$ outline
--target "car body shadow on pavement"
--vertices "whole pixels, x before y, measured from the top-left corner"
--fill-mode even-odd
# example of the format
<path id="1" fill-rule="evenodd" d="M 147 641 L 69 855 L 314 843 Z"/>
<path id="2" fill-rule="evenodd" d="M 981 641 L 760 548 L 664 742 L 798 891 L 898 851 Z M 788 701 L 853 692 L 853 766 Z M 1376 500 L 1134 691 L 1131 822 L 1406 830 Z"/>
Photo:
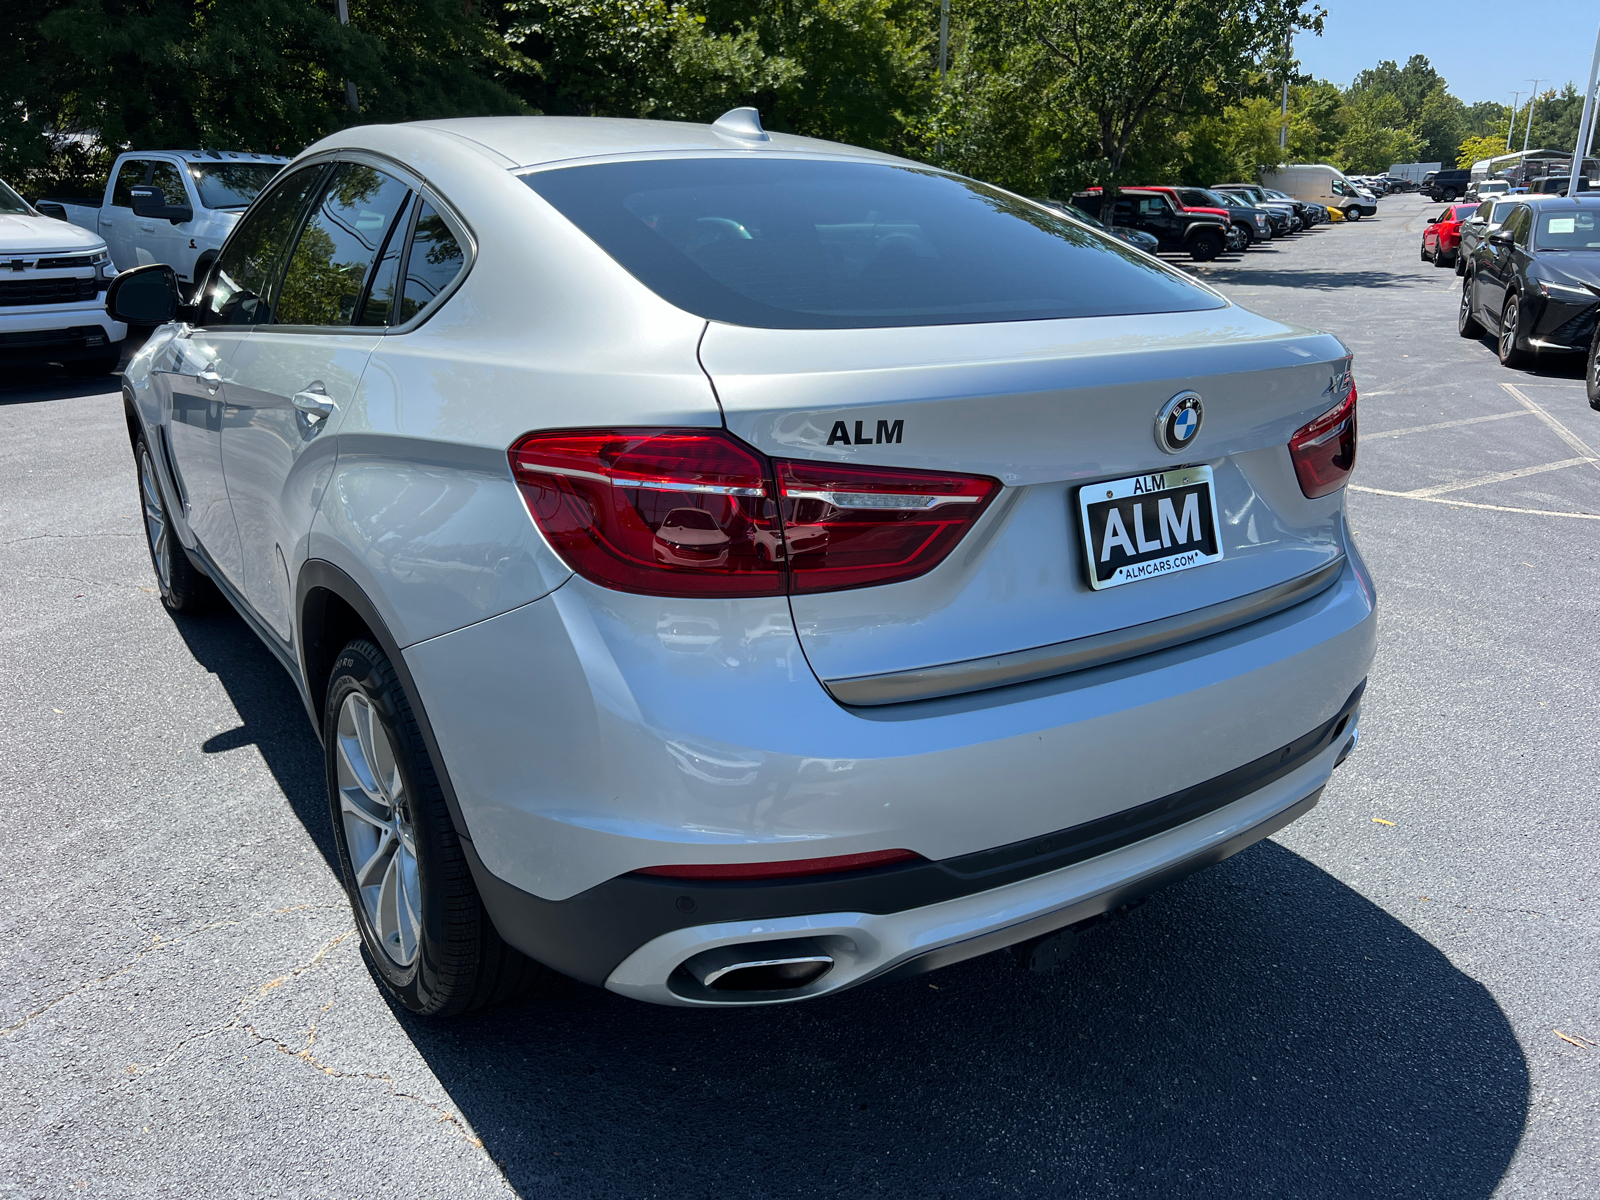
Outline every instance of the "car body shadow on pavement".
<path id="1" fill-rule="evenodd" d="M 428 1021 L 393 1007 L 398 1021 L 508 1181 L 522 1196 L 917 1196 L 1235 1196 L 1474 1198 L 1491 1196 L 1519 1143 L 1529 1102 L 1529 1070 L 1513 1031 L 1490 993 L 1419 935 L 1309 861 L 1269 841 L 1183 882 L 1088 936 L 1065 968 L 1031 975 L 1003 952 L 918 977 L 793 1007 L 715 1011 L 652 1008 L 548 972 L 526 1000 L 451 1021 Z M 337 873 L 319 744 L 290 678 L 235 614 L 176 618 L 189 649 L 223 683 L 243 723 L 206 741 L 206 753 L 255 744 L 312 840 Z"/>

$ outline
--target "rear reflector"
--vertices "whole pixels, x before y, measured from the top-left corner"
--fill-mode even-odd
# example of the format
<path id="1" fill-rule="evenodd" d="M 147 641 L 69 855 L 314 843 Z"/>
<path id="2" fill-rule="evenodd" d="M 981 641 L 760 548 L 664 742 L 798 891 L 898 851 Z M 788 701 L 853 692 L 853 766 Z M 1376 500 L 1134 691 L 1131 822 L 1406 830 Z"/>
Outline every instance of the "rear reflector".
<path id="1" fill-rule="evenodd" d="M 988 477 L 810 462 L 770 461 L 723 431 L 647 429 L 561 431 L 526 435 L 510 448 L 509 461 L 530 513 L 554 548 L 577 573 L 606 587 L 649 595 L 703 597 L 770 596 L 868 586 L 910 579 L 938 566 L 981 515 L 1001 485 Z"/>
<path id="2" fill-rule="evenodd" d="M 724 864 L 702 864 L 652 867 L 640 869 L 637 874 L 686 879 L 715 880 L 756 880 L 835 873 L 922 859 L 919 855 L 904 848 L 847 855 L 779 862 Z"/>
<path id="3" fill-rule="evenodd" d="M 1309 498 L 1318 498 L 1332 493 L 1345 485 L 1355 465 L 1357 446 L 1357 393 L 1353 382 L 1344 400 L 1294 433 L 1288 446 L 1303 494 Z"/>

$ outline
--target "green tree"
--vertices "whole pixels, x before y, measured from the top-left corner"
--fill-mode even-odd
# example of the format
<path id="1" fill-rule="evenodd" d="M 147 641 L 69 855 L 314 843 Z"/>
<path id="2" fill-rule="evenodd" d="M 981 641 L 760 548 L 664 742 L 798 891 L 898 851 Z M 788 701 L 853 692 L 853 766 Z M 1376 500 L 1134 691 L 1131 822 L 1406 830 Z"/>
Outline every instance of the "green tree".
<path id="1" fill-rule="evenodd" d="M 1406 121 L 1404 108 L 1398 97 L 1391 93 L 1370 91 L 1359 95 L 1345 110 L 1345 132 L 1335 149 L 1335 160 L 1346 170 L 1358 173 L 1375 173 L 1387 170 L 1392 163 L 1415 161 L 1421 144 L 1417 135 Z"/>

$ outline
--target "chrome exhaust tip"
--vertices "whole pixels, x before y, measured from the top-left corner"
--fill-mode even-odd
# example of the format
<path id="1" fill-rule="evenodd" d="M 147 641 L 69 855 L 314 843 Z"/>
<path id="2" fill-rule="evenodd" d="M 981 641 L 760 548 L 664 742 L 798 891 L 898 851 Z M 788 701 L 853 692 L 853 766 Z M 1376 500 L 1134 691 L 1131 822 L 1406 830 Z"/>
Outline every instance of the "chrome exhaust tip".
<path id="1" fill-rule="evenodd" d="M 812 939 L 787 939 L 780 941 L 723 946 L 698 954 L 685 962 L 682 967 L 705 989 L 723 992 L 779 992 L 800 989 L 822 978 L 834 965 L 834 957 Z"/>

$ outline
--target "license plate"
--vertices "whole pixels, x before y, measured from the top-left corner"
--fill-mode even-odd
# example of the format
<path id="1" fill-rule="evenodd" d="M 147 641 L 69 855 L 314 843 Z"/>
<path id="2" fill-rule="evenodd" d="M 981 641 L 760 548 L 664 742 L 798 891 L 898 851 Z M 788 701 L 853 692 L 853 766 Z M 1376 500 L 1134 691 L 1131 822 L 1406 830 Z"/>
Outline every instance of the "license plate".
<path id="1" fill-rule="evenodd" d="M 1211 467 L 1198 466 L 1087 485 L 1080 489 L 1079 496 L 1090 583 L 1097 590 L 1193 568 L 1222 559 Z"/>

